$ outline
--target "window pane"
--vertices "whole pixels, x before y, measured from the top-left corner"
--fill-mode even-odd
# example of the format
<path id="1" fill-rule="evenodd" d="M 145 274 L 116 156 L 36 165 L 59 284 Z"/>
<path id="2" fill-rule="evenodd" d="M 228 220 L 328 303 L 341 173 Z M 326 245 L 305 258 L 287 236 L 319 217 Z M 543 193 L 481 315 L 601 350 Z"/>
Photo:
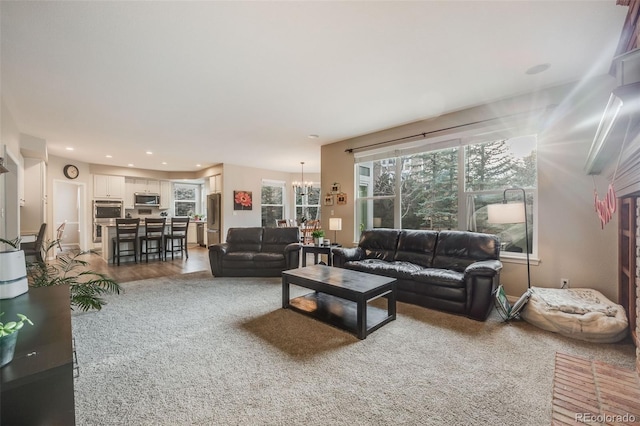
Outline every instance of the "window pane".
<path id="1" fill-rule="evenodd" d="M 194 202 L 189 202 L 179 201 L 175 203 L 175 215 L 178 216 L 191 216 L 194 214 L 196 207 L 196 203 Z"/>
<path id="2" fill-rule="evenodd" d="M 510 187 L 518 187 L 531 188 L 536 186 L 536 138 L 532 136 L 523 137 L 471 145 L 465 147 L 466 179 L 466 191 L 484 191 L 500 189 Z"/>
<path id="3" fill-rule="evenodd" d="M 175 200 L 196 200 L 196 186 L 175 185 L 174 196 Z"/>
<path id="4" fill-rule="evenodd" d="M 359 229 L 384 228 L 394 228 L 394 199 L 378 199 L 358 200 L 358 213 L 359 221 L 358 225 Z"/>
<path id="5" fill-rule="evenodd" d="M 382 196 L 393 195 L 395 194 L 396 164 L 396 158 L 391 158 L 373 162 L 373 175 L 374 179 L 373 196 Z"/>
<path id="6" fill-rule="evenodd" d="M 510 223 L 504 224 L 488 223 L 487 205 L 492 204 L 501 204 L 503 200 L 503 194 L 486 195 L 482 194 L 474 197 L 477 232 L 496 234 L 501 238 L 501 251 L 526 253 L 525 223 Z M 533 225 L 533 193 L 527 193 L 527 223 L 529 239 L 529 249 L 530 255 L 533 251 L 532 246 L 534 232 Z M 517 200 L 509 194 L 507 195 L 509 202 L 521 202 L 521 194 Z"/>
<path id="7" fill-rule="evenodd" d="M 312 205 L 319 205 L 320 203 L 320 188 L 312 187 L 308 192 L 308 199 L 307 204 Z"/>
<path id="8" fill-rule="evenodd" d="M 262 206 L 262 226 L 269 227 L 276 227 L 276 221 L 283 218 L 283 207 L 279 206 Z"/>
<path id="9" fill-rule="evenodd" d="M 283 204 L 283 186 L 262 186 L 261 200 L 262 204 Z"/>
<path id="10" fill-rule="evenodd" d="M 406 229 L 457 229 L 458 199 L 458 175 L 457 171 L 458 159 L 458 148 L 402 157 L 402 168 L 401 203 L 402 207 L 401 228 Z"/>

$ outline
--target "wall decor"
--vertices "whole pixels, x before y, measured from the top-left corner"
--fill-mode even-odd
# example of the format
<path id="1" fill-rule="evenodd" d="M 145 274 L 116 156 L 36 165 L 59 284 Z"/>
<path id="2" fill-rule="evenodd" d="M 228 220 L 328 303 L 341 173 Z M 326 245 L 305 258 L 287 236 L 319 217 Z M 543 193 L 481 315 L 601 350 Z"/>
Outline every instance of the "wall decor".
<path id="1" fill-rule="evenodd" d="M 334 204 L 334 199 L 333 194 L 328 193 L 328 194 L 325 195 L 324 200 L 324 205 L 326 206 L 330 206 Z"/>
<path id="2" fill-rule="evenodd" d="M 347 204 L 347 194 L 343 192 L 337 194 L 336 198 L 337 200 L 337 204 L 339 205 L 343 205 Z"/>
<path id="3" fill-rule="evenodd" d="M 234 191 L 234 210 L 252 210 L 252 191 Z"/>
<path id="4" fill-rule="evenodd" d="M 340 184 L 338 183 L 333 183 L 331 187 L 331 192 L 332 194 L 336 194 L 340 193 Z"/>

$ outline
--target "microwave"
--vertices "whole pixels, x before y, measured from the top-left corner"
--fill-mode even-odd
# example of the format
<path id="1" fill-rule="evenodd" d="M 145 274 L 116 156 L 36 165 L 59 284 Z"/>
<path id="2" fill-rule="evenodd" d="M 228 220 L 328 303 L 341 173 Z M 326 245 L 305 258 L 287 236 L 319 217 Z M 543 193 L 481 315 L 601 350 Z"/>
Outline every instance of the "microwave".
<path id="1" fill-rule="evenodd" d="M 134 206 L 160 206 L 160 194 L 140 193 L 134 193 Z"/>

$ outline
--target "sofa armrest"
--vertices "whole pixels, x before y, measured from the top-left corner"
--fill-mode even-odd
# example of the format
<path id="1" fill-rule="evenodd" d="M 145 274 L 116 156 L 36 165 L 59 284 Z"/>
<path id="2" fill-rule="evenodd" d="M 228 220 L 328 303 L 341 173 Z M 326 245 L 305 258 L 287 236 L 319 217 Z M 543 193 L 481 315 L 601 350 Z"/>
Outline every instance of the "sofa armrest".
<path id="1" fill-rule="evenodd" d="M 217 276 L 222 276 L 222 261 L 223 257 L 227 254 L 229 246 L 228 243 L 223 243 L 219 244 L 209 245 L 209 256 L 210 264 L 212 275 Z"/>
<path id="2" fill-rule="evenodd" d="M 347 248 L 337 247 L 332 249 L 333 261 L 333 267 L 344 267 L 345 263 L 349 261 L 356 261 L 364 259 L 364 250 L 359 247 L 351 248 Z"/>
<path id="3" fill-rule="evenodd" d="M 286 269 L 294 269 L 299 267 L 300 259 L 300 249 L 302 245 L 301 243 L 290 243 L 285 247 L 284 252 L 285 259 Z"/>
<path id="4" fill-rule="evenodd" d="M 473 263 L 466 268 L 464 275 L 467 297 L 467 313 L 470 318 L 483 321 L 487 318 L 494 304 L 493 303 L 494 292 L 499 284 L 500 278 L 500 272 L 502 268 L 502 263 L 498 260 L 487 260 Z"/>
<path id="5" fill-rule="evenodd" d="M 499 273 L 503 266 L 501 261 L 497 260 L 486 260 L 472 263 L 464 270 L 465 277 L 472 275 L 493 276 Z"/>

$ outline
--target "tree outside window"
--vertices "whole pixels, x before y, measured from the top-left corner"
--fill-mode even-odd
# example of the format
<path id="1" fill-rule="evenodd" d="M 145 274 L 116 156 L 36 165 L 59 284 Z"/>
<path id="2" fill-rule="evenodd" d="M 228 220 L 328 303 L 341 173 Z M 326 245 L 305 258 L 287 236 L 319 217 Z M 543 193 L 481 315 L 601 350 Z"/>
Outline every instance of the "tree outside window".
<path id="1" fill-rule="evenodd" d="M 284 219 L 284 182 L 268 182 L 264 181 L 262 186 L 261 195 L 262 226 L 269 227 L 275 227 L 278 220 Z"/>
<path id="2" fill-rule="evenodd" d="M 319 220 L 321 212 L 320 203 L 321 195 L 319 187 L 315 187 L 311 187 L 303 188 L 295 187 L 295 202 L 296 220 L 301 224 L 302 219 L 309 220 Z"/>
<path id="3" fill-rule="evenodd" d="M 201 185 L 197 184 L 190 184 L 174 183 L 174 216 L 192 216 L 196 214 L 200 214 L 200 206 L 199 195 L 201 191 Z"/>

